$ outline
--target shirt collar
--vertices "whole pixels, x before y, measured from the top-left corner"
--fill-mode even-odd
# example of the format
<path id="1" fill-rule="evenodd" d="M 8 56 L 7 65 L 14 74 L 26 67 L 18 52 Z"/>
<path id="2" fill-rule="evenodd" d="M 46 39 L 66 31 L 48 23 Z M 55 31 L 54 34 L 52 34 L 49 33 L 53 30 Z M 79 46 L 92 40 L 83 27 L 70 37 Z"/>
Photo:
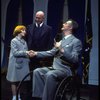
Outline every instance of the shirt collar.
<path id="1" fill-rule="evenodd" d="M 68 35 L 63 38 L 67 39 L 69 37 L 73 35 L 71 34 Z"/>
<path id="2" fill-rule="evenodd" d="M 40 25 L 40 28 L 43 24 L 43 21 Z M 38 27 L 38 24 L 36 22 L 36 27 Z"/>
<path id="3" fill-rule="evenodd" d="M 23 40 L 24 42 L 24 39 L 19 37 L 20 36 L 16 36 L 17 39 L 22 42 Z"/>

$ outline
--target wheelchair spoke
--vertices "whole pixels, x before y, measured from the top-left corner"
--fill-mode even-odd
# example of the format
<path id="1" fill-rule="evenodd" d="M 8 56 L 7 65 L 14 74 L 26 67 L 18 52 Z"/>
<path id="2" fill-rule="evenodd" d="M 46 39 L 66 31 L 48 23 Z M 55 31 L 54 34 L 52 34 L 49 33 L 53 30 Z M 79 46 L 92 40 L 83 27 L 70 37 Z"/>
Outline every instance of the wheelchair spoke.
<path id="1" fill-rule="evenodd" d="M 54 100 L 79 100 L 77 98 L 78 88 L 77 90 L 77 85 L 73 77 L 69 77 L 68 79 L 66 78 L 62 81 L 60 85 L 59 85 L 57 90 L 56 93 Z"/>

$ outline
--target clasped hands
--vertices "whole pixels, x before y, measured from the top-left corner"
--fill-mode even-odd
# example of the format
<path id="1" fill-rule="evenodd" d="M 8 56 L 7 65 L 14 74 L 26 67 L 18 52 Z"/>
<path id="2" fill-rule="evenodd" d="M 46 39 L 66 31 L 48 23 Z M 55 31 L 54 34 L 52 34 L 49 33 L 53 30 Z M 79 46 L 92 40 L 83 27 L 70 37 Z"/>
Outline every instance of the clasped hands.
<path id="1" fill-rule="evenodd" d="M 27 51 L 27 53 L 29 57 L 33 57 L 37 55 L 37 52 L 32 50 L 28 50 L 30 51 Z"/>
<path id="2" fill-rule="evenodd" d="M 29 57 L 33 57 L 37 55 L 37 52 L 32 50 L 27 51 L 25 52 L 27 53 Z M 64 50 L 63 48 L 60 48 L 61 42 L 62 41 L 58 42 L 55 42 L 54 44 L 55 48 L 58 48 L 63 54 Z"/>

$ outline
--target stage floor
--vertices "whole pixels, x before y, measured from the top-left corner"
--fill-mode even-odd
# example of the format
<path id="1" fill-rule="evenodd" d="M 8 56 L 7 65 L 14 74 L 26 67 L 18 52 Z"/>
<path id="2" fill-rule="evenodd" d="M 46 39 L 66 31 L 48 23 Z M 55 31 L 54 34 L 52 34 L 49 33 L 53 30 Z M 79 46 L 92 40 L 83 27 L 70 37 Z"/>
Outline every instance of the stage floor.
<path id="1" fill-rule="evenodd" d="M 82 98 L 86 99 L 87 100 L 99 100 L 98 96 L 99 96 L 98 86 L 85 86 L 85 85 L 81 87 L 81 93 L 80 93 Z M 10 84 L 6 79 L 6 74 L 2 74 L 1 77 L 1 100 L 11 100 L 12 98 L 12 96 Z M 30 84 L 33 82 L 27 82 L 29 83 L 24 83 L 21 90 L 21 94 L 22 100 L 32 100 L 31 93 L 32 86 L 31 88 L 32 85 Z"/>

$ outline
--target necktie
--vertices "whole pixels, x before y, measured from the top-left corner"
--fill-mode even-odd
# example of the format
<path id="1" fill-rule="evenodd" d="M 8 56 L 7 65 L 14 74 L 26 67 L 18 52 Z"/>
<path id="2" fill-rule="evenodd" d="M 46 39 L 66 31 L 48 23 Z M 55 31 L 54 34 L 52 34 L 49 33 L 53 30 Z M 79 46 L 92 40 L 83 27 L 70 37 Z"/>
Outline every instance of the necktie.
<path id="1" fill-rule="evenodd" d="M 61 40 L 64 41 L 66 39 L 64 38 Z"/>
<path id="2" fill-rule="evenodd" d="M 62 39 L 65 40 L 65 37 Z"/>
<path id="3" fill-rule="evenodd" d="M 38 28 L 40 28 L 40 24 L 38 24 Z"/>

